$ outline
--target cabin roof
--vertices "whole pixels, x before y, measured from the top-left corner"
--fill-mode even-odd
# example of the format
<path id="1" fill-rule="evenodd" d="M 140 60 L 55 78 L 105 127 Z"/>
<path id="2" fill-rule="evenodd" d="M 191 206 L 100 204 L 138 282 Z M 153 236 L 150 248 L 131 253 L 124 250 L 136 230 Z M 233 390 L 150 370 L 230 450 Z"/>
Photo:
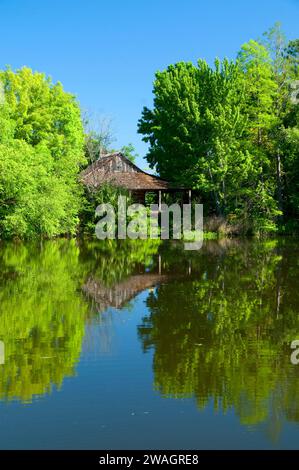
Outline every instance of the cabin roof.
<path id="1" fill-rule="evenodd" d="M 149 174 L 142 170 L 133 163 L 120 152 L 115 152 L 101 157 L 85 169 L 81 174 L 81 181 L 87 186 L 91 188 L 97 188 L 105 183 L 109 183 L 115 186 L 125 188 L 134 191 L 138 190 L 149 191 L 174 189 L 171 183 L 156 176 Z"/>

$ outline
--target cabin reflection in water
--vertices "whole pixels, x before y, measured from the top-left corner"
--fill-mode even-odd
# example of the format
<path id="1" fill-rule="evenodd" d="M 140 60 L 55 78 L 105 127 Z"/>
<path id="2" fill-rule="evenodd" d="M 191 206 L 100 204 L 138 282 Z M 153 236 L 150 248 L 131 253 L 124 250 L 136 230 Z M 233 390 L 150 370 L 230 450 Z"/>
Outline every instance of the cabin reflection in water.
<path id="1" fill-rule="evenodd" d="M 121 309 L 126 305 L 140 293 L 145 290 L 152 288 L 158 285 L 167 283 L 177 279 L 184 278 L 192 275 L 191 263 L 190 261 L 185 274 L 166 273 L 162 273 L 162 260 L 161 255 L 158 255 L 158 265 L 156 271 L 158 272 L 144 272 L 133 274 L 127 278 L 116 283 L 108 287 L 100 280 L 92 276 L 89 277 L 82 289 L 87 296 L 94 301 L 97 306 L 97 309 L 102 312 L 110 307 Z"/>

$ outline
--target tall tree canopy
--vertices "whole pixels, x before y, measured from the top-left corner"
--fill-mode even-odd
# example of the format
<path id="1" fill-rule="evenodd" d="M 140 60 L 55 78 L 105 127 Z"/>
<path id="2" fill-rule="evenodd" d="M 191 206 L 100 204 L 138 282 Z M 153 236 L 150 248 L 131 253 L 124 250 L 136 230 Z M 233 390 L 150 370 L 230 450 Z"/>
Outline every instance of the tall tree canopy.
<path id="1" fill-rule="evenodd" d="M 154 84 L 154 109 L 144 108 L 137 128 L 149 146 L 147 157 L 149 164 L 163 177 L 199 190 L 207 213 L 216 213 L 236 222 L 241 222 L 244 228 L 256 231 L 275 230 L 283 215 L 287 219 L 299 213 L 298 198 L 294 189 L 298 180 L 296 167 L 298 151 L 298 104 L 292 104 L 291 86 L 298 77 L 298 40 L 286 42 L 278 23 L 266 33 L 261 41 L 251 40 L 243 45 L 235 61 L 216 59 L 213 68 L 201 59 L 196 64 L 181 62 L 170 66 L 164 71 L 156 73 Z"/>
<path id="2" fill-rule="evenodd" d="M 9 69 L 0 72 L 0 78 L 4 91 L 4 99 L 0 105 L 0 236 L 32 237 L 38 235 L 54 236 L 60 234 L 75 232 L 78 221 L 78 212 L 80 205 L 80 188 L 77 181 L 79 167 L 85 162 L 83 148 L 84 136 L 79 106 L 74 96 L 64 91 L 60 83 L 54 84 L 44 74 L 36 73 L 26 67 L 14 72 Z"/>

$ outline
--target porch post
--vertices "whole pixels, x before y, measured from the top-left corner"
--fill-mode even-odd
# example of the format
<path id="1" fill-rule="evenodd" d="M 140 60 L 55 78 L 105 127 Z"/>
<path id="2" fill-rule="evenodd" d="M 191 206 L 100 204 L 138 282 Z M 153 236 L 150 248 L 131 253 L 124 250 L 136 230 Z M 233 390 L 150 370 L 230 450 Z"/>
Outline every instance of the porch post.
<path id="1" fill-rule="evenodd" d="M 160 189 L 159 192 L 159 204 L 158 208 L 159 206 L 159 211 L 161 211 L 162 197 L 162 193 Z"/>
<path id="2" fill-rule="evenodd" d="M 188 190 L 189 204 L 191 204 L 192 198 L 192 193 L 191 189 Z"/>

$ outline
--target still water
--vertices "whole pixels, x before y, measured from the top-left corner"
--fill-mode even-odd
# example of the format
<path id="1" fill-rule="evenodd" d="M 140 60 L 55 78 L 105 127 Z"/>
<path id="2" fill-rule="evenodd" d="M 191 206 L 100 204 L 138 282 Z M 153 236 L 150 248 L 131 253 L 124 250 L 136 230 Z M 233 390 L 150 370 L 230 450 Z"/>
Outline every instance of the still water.
<path id="1" fill-rule="evenodd" d="M 206 242 L 202 250 L 195 252 L 184 251 L 180 243 L 151 241 L 97 242 L 80 242 L 72 240 L 58 240 L 35 244 L 0 243 L 0 340 L 5 344 L 0 366 L 0 448 L 5 449 L 93 449 L 160 449 L 299 448 L 299 366 L 291 364 L 291 342 L 299 337 L 299 248 L 296 240 Z"/>

